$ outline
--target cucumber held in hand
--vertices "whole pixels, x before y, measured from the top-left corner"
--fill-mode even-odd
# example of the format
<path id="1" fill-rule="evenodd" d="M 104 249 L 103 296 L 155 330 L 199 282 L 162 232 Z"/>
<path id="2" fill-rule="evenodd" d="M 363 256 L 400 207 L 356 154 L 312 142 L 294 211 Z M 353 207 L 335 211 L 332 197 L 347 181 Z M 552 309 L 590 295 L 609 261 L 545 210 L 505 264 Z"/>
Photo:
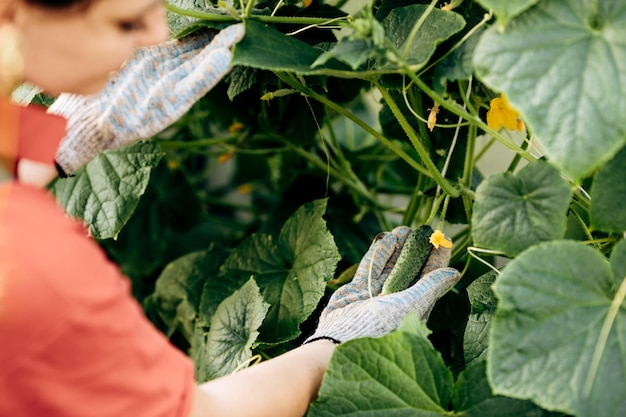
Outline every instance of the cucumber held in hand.
<path id="1" fill-rule="evenodd" d="M 396 263 L 385 282 L 381 294 L 389 294 L 401 291 L 409 287 L 417 279 L 427 260 L 433 247 L 429 240 L 434 230 L 429 225 L 423 225 L 413 230 L 408 237 L 404 245 Z"/>

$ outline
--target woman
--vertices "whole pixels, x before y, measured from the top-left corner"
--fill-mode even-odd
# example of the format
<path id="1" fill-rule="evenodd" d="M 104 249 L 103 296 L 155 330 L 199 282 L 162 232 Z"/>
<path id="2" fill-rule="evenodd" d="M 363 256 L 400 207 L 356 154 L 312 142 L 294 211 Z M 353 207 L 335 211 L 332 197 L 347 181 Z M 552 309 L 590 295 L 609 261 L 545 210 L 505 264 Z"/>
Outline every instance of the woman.
<path id="1" fill-rule="evenodd" d="M 410 230 L 401 227 L 378 236 L 363 260 L 353 281 L 335 293 L 322 315 L 317 331 L 304 345 L 281 356 L 232 375 L 196 386 L 191 361 L 177 350 L 152 326 L 130 294 L 129 283 L 77 223 L 69 219 L 40 185 L 46 181 L 30 180 L 33 165 L 50 173 L 62 149 L 79 156 L 90 155 L 92 143 L 85 145 L 76 141 L 77 125 L 92 129 L 89 137 L 106 138 L 105 149 L 124 138 L 142 136 L 126 124 L 120 130 L 115 119 L 84 117 L 83 106 L 108 100 L 115 102 L 122 77 L 111 83 L 111 76 L 127 59 L 140 64 L 156 50 L 139 49 L 165 41 L 168 33 L 161 0 L 0 0 L 0 172 L 0 288 L 0 416 L 25 416 L 302 416 L 316 394 L 336 344 L 355 338 L 382 335 L 394 329 L 409 311 L 416 310 L 425 318 L 435 302 L 459 280 L 458 272 L 446 267 L 450 252 L 433 250 L 424 280 L 407 290 L 387 297 L 377 296 Z M 9 102 L 8 93 L 24 80 L 38 86 L 52 96 L 65 92 L 88 96 L 106 88 L 99 97 L 70 96 L 58 113 L 70 119 L 68 130 L 64 118 L 33 108 L 21 108 Z M 125 77 L 133 66 L 128 64 L 116 76 Z M 210 44 L 191 41 L 202 50 L 210 50 Z M 121 138 L 106 132 L 125 131 Z M 203 83 L 201 77 L 190 82 Z"/>

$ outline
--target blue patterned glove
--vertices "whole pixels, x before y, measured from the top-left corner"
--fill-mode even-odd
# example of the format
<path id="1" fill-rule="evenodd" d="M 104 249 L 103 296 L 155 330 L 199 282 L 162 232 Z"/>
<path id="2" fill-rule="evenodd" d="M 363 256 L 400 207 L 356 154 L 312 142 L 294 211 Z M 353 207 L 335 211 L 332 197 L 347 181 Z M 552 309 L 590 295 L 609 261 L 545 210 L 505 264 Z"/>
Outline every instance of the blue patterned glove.
<path id="1" fill-rule="evenodd" d="M 135 141 L 151 137 L 173 123 L 188 111 L 190 107 L 219 82 L 228 72 L 232 55 L 230 50 L 244 35 L 244 24 L 234 24 L 216 34 L 208 31 L 194 34 L 185 38 L 137 50 L 133 56 L 109 82 L 100 94 L 89 96 L 62 94 L 49 109 L 50 113 L 61 115 L 68 119 L 68 132 L 57 152 L 57 164 L 67 174 L 71 174 L 106 149 L 116 148 Z"/>
<path id="2" fill-rule="evenodd" d="M 387 295 L 380 295 L 384 282 L 395 265 L 406 239 L 412 231 L 406 227 L 398 227 L 391 232 L 378 235 L 361 261 L 352 281 L 338 289 L 331 297 L 327 306 L 322 312 L 316 332 L 304 342 L 320 339 L 329 339 L 339 343 L 359 337 L 376 337 L 385 335 L 399 326 L 406 314 L 413 311 L 417 311 L 421 319 L 427 319 L 435 303 L 460 280 L 460 272 L 447 266 L 450 260 L 451 250 L 442 247 L 432 250 L 416 283 L 405 290 Z"/>

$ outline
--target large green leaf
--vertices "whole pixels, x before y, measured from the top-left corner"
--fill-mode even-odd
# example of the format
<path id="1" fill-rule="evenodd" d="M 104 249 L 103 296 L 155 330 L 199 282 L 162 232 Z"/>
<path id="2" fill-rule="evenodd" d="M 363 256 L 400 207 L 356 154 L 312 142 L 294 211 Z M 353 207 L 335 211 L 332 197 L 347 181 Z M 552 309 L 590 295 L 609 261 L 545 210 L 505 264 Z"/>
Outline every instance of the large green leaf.
<path id="1" fill-rule="evenodd" d="M 624 210 L 624 203 L 626 196 L 626 151 L 626 146 L 610 161 L 599 170 L 595 177 L 591 191 L 591 220 L 593 228 L 609 232 L 616 232 L 620 233 L 626 230 L 626 210 Z"/>
<path id="2" fill-rule="evenodd" d="M 492 335 L 488 353 L 488 374 L 495 392 L 517 398 L 530 399 L 545 408 L 570 413 L 580 417 L 620 417 L 626 415 L 626 361 L 626 304 L 624 300 L 626 289 L 626 245 L 623 240 L 614 250 L 610 264 L 599 252 L 579 242 L 569 241 L 554 241 L 540 244 L 526 251 L 507 265 L 493 287 L 499 301 L 492 327 Z M 616 284 L 620 290 L 615 293 Z"/>
<path id="3" fill-rule="evenodd" d="M 91 233 L 95 238 L 104 239 L 116 237 L 135 209 L 149 182 L 151 171 L 158 163 L 162 156 L 162 152 L 154 140 L 149 140 L 135 143 L 119 149 L 104 151 L 70 178 L 58 179 L 51 184 L 51 189 L 58 200 L 68 213 L 84 221 L 89 227 Z"/>
<path id="4" fill-rule="evenodd" d="M 311 65 L 323 51 L 315 48 L 295 38 L 286 36 L 270 26 L 251 20 L 246 20 L 246 35 L 242 41 L 237 44 L 233 54 L 232 65 L 241 65 L 256 68 L 277 71 L 286 71 L 302 73 L 311 72 Z"/>
<path id="5" fill-rule="evenodd" d="M 468 365 L 486 358 L 489 339 L 489 334 L 492 320 L 497 305 L 497 301 L 491 287 L 496 278 L 496 272 L 490 272 L 476 279 L 467 289 L 468 294 L 471 305 L 471 314 L 469 315 L 464 334 L 463 345 L 464 357 L 466 365 Z"/>
<path id="6" fill-rule="evenodd" d="M 560 176 L 558 171 L 547 163 L 537 161 L 526 166 L 515 175 L 506 173 L 492 175 L 480 184 L 476 191 L 476 198 L 472 220 L 473 224 L 472 233 L 475 245 L 500 251 L 510 256 L 514 256 L 534 244 L 563 237 L 566 224 L 566 215 L 572 193 L 569 186 Z"/>
<path id="7" fill-rule="evenodd" d="M 426 417 L 462 416 L 467 417 L 540 417 L 548 414 L 528 401 L 493 395 L 485 373 L 485 361 L 479 361 L 461 373 L 456 385 L 440 354 L 426 338 L 429 332 L 423 323 L 415 319 L 416 315 L 410 315 L 399 329 L 384 337 L 357 339 L 343 344 L 335 350 L 322 384 L 318 398 L 311 406 L 307 417 L 356 416 L 385 417 L 389 416 Z"/>
<path id="8" fill-rule="evenodd" d="M 478 361 L 460 374 L 455 386 L 453 401 L 454 407 L 458 414 L 455 415 L 466 417 L 527 417 L 556 416 L 556 414 L 541 409 L 529 401 L 521 400 L 502 396 L 494 395 L 486 377 L 486 361 Z"/>
<path id="9" fill-rule="evenodd" d="M 494 89 L 505 92 L 511 104 L 519 110 L 532 131 L 542 143 L 549 158 L 574 179 L 580 179 L 609 159 L 626 143 L 626 28 L 626 3 L 621 0 L 541 0 L 537 5 L 516 18 L 503 31 L 493 26 L 483 35 L 474 55 L 474 63 L 478 77 Z"/>
<path id="10" fill-rule="evenodd" d="M 386 36 L 391 40 L 395 47 L 399 49 L 402 54 L 406 64 L 417 67 L 421 66 L 427 62 L 435 51 L 437 45 L 461 30 L 465 25 L 465 21 L 462 16 L 456 13 L 442 10 L 435 8 L 431 10 L 414 38 L 409 43 L 409 37 L 414 26 L 428 9 L 427 5 L 412 5 L 393 9 L 382 21 Z"/>
<path id="11" fill-rule="evenodd" d="M 490 9 L 497 17 L 500 24 L 504 26 L 508 23 L 510 19 L 518 15 L 540 1 L 538 0 L 477 0 L 477 2 L 487 9 Z"/>
<path id="12" fill-rule="evenodd" d="M 326 282 L 332 278 L 338 261 L 340 257 L 332 236 L 329 232 L 322 217 L 326 208 L 327 200 L 316 200 L 301 207 L 289 218 L 282 228 L 277 241 L 270 235 L 254 234 L 239 245 L 231 254 L 222 267 L 220 276 L 235 282 L 243 282 L 252 276 L 260 287 L 264 298 L 271 306 L 261 331 L 263 342 L 274 343 L 292 339 L 300 333 L 299 326 L 313 311 L 323 295 Z"/>
<path id="13" fill-rule="evenodd" d="M 199 312 L 201 297 L 206 281 L 217 275 L 220 266 L 226 258 L 227 252 L 216 247 L 212 247 L 207 250 L 188 254 L 168 264 L 164 269 L 156 282 L 154 293 L 147 298 L 145 302 L 149 310 L 158 315 L 166 326 L 166 335 L 171 336 L 177 329 L 190 341 L 194 333 Z"/>
<path id="14" fill-rule="evenodd" d="M 335 350 L 321 388 L 318 400 L 312 404 L 308 416 L 313 417 L 322 416 L 326 417 L 366 415 L 372 417 L 389 417 L 440 416 L 447 415 L 447 406 L 452 396 L 453 384 L 452 374 L 446 367 L 440 355 L 425 338 L 409 332 L 398 331 L 381 338 L 370 338 L 358 339 L 344 343 Z"/>
<path id="15" fill-rule="evenodd" d="M 387 62 L 386 55 L 389 51 L 381 39 L 385 34 L 394 46 L 399 49 L 404 58 L 405 63 L 416 68 L 426 63 L 435 51 L 437 45 L 462 29 L 465 25 L 465 21 L 459 14 L 435 9 L 431 10 L 408 45 L 407 42 L 412 29 L 428 9 L 427 5 L 411 5 L 403 7 L 394 8 L 379 17 L 383 18 L 380 23 L 372 17 L 365 17 L 355 20 L 354 25 L 369 27 L 369 38 L 365 39 L 357 37 L 344 37 L 329 51 L 320 56 L 314 65 L 319 65 L 334 57 L 351 66 L 354 71 L 369 59 L 379 58 L 380 64 L 385 70 L 400 70 L 394 62 Z M 360 32 L 356 27 L 355 32 Z"/>
<path id="16" fill-rule="evenodd" d="M 264 302 L 257 286 L 252 278 L 247 283 L 221 303 L 212 318 L 209 332 L 205 333 L 201 327 L 197 328 L 198 333 L 194 339 L 193 356 L 196 366 L 196 378 L 198 382 L 202 382 L 231 373 L 236 370 L 246 368 L 252 355 L 252 347 L 258 336 L 258 329 L 262 322 L 268 309 L 268 304 Z"/>

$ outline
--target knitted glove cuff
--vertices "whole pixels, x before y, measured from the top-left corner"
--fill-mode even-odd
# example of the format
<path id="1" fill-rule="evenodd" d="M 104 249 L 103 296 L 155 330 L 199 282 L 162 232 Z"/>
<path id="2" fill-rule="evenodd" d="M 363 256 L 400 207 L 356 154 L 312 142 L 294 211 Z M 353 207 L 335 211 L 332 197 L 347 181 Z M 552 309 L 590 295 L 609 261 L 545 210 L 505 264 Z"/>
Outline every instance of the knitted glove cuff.
<path id="1" fill-rule="evenodd" d="M 102 136 L 102 130 L 97 125 L 100 114 L 95 105 L 96 96 L 83 96 L 71 94 L 63 94 L 48 108 L 48 113 L 63 116 L 69 120 L 66 136 L 62 141 L 57 152 L 56 159 L 57 164 L 65 174 L 72 174 L 96 156 L 107 147 L 108 143 Z"/>
<path id="2" fill-rule="evenodd" d="M 408 310 L 402 306 L 392 306 L 377 302 L 373 300 L 369 300 L 360 303 L 352 307 L 350 306 L 340 310 L 329 311 L 321 316 L 319 324 L 314 334 L 307 339 L 305 343 L 321 338 L 326 338 L 339 341 L 340 343 L 357 338 L 364 337 L 377 337 L 385 335 L 397 327 Z"/>

